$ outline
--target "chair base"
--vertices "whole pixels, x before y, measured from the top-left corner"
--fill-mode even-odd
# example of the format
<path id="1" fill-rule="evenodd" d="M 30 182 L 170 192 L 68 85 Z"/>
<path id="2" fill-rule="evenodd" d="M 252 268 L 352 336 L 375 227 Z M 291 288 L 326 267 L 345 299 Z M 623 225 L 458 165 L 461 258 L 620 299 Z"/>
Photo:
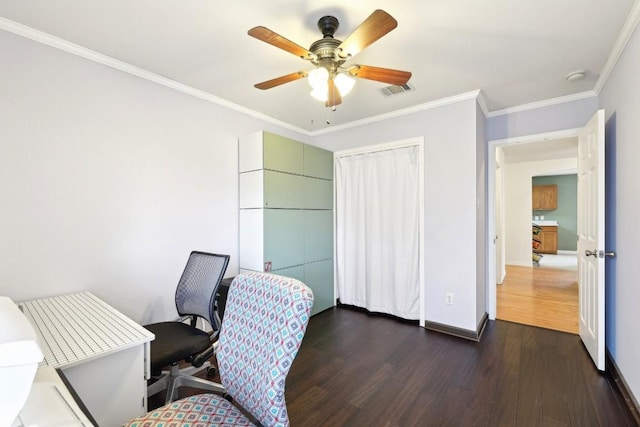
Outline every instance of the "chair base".
<path id="1" fill-rule="evenodd" d="M 191 367 L 180 369 L 177 364 L 171 366 L 170 371 L 163 371 L 162 375 L 152 384 L 147 387 L 147 396 L 150 397 L 166 389 L 167 391 L 165 400 L 165 404 L 172 402 L 177 398 L 177 388 L 186 386 L 224 394 L 227 390 L 220 384 L 200 378 L 192 376 L 194 373 L 211 367 L 210 361 L 206 363 L 200 367 Z"/>

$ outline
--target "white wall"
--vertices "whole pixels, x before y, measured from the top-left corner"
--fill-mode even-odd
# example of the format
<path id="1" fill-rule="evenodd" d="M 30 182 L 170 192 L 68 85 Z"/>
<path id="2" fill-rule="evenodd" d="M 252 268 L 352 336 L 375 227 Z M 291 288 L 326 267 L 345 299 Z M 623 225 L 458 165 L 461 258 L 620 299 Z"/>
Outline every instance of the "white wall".
<path id="1" fill-rule="evenodd" d="M 533 162 L 509 163 L 502 165 L 503 179 L 502 183 L 503 193 L 505 236 L 505 256 L 506 264 L 513 265 L 532 266 L 531 256 L 532 252 L 531 242 L 532 204 L 532 176 L 552 174 L 557 171 L 577 168 L 577 158 Z"/>
<path id="2" fill-rule="evenodd" d="M 477 170 L 476 150 L 477 132 L 476 99 L 469 99 L 455 103 L 396 118 L 385 120 L 316 137 L 313 143 L 329 150 L 336 151 L 424 136 L 425 145 L 425 158 L 424 162 L 425 178 L 425 248 L 424 261 L 426 290 L 425 295 L 426 320 L 473 331 L 477 328 L 476 303 L 477 280 L 485 280 L 477 277 L 476 225 L 477 205 Z M 454 305 L 445 305 L 445 295 L 448 291 L 454 294 Z"/>
<path id="3" fill-rule="evenodd" d="M 640 170 L 638 166 L 640 155 L 640 31 L 637 27 L 601 93 L 600 100 L 607 118 L 606 133 L 606 189 L 607 193 L 606 214 L 606 249 L 616 251 L 617 257 L 606 262 L 606 345 L 636 399 L 640 399 L 640 370 L 637 365 L 640 358 L 640 287 L 638 282 L 640 275 L 640 264 L 637 259 L 640 252 L 640 222 L 638 218 L 640 210 Z"/>
<path id="4" fill-rule="evenodd" d="M 19 300 L 88 289 L 142 323 L 175 317 L 174 290 L 191 249 L 231 254 L 227 276 L 238 273 L 238 243 L 237 136 L 265 129 L 304 141 L 303 137 L 233 111 L 0 30 L 2 62 L 0 69 L 0 260 L 0 294 Z"/>

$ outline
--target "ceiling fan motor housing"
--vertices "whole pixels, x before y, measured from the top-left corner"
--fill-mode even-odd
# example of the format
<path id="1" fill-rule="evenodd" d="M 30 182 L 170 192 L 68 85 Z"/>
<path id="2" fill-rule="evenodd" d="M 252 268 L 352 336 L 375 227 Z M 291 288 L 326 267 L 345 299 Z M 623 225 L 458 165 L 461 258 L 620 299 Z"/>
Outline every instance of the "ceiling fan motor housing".
<path id="1" fill-rule="evenodd" d="M 325 16 L 320 18 L 317 25 L 319 29 L 325 38 L 330 37 L 332 38 L 339 26 L 339 22 L 336 17 L 330 16 Z"/>

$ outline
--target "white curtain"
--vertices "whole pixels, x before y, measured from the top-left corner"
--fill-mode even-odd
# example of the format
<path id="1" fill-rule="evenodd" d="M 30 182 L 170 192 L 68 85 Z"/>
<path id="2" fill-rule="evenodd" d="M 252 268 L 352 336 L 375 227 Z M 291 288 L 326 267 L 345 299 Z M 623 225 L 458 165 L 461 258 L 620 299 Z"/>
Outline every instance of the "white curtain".
<path id="1" fill-rule="evenodd" d="M 409 146 L 362 154 L 350 155 L 336 158 L 336 277 L 338 292 L 341 303 L 352 305 L 417 321 L 420 315 L 419 292 L 419 259 L 420 255 L 419 222 L 419 181 L 418 146 Z"/>

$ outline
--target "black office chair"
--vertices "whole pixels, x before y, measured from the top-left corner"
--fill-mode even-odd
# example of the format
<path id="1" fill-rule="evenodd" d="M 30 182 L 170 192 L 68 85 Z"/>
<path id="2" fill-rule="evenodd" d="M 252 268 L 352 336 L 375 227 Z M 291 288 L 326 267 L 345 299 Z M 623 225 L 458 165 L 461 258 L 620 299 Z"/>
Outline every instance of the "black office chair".
<path id="1" fill-rule="evenodd" d="M 216 311 L 216 297 L 219 286 L 224 276 L 230 256 L 194 251 L 190 254 L 187 264 L 176 289 L 175 300 L 177 311 L 181 318 L 175 321 L 156 323 L 144 326 L 156 336 L 151 343 L 150 354 L 151 374 L 155 382 L 148 386 L 147 395 L 151 396 L 163 390 L 167 390 L 165 402 L 169 403 L 174 400 L 178 387 L 186 386 L 220 392 L 224 390 L 220 385 L 192 375 L 204 369 L 211 369 L 209 360 L 214 351 L 214 342 L 219 332 L 221 323 Z M 206 321 L 212 330 L 208 332 L 196 326 L 199 319 Z M 184 360 L 192 365 L 181 369 L 178 364 Z M 170 365 L 170 370 L 161 370 Z"/>

